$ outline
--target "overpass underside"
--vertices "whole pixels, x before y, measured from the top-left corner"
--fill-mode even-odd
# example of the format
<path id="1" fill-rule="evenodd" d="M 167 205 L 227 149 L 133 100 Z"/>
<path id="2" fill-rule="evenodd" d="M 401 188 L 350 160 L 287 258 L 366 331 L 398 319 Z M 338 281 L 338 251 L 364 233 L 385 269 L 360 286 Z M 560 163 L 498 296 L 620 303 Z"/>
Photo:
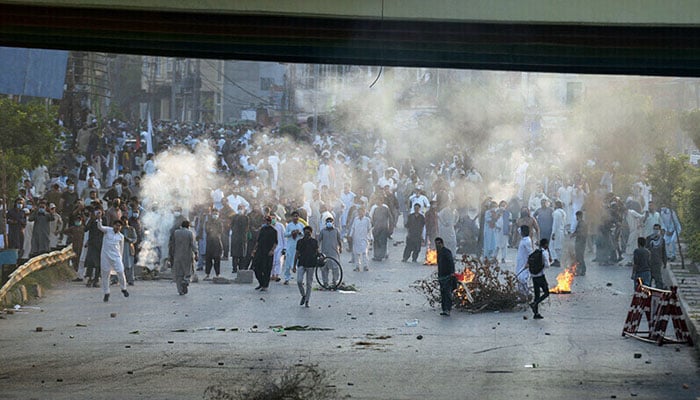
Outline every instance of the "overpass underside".
<path id="1" fill-rule="evenodd" d="M 315 15 L 234 14 L 209 11 L 168 11 L 60 6 L 36 4 L 0 3 L 0 45 L 9 46 L 207 58 L 312 63 L 434 67 L 555 72 L 689 76 L 700 76 L 700 28 L 693 24 L 654 26 L 649 25 L 542 22 L 483 22 L 393 19 Z"/>

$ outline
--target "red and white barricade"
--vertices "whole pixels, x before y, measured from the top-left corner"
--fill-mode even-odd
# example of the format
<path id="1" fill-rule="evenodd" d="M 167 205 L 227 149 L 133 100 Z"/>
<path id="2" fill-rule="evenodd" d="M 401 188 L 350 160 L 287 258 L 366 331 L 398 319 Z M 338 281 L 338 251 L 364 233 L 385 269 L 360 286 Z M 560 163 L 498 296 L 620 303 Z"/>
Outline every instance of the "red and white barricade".
<path id="1" fill-rule="evenodd" d="M 680 344 L 684 343 L 692 346 L 693 342 L 687 324 L 685 317 L 678 301 L 676 286 L 672 286 L 670 290 L 662 290 L 643 285 L 640 280 L 633 297 L 621 336 L 629 336 L 644 341 L 655 343 L 660 346 L 666 343 Z M 665 337 L 669 319 L 672 321 L 675 333 L 675 339 Z M 640 326 L 643 314 L 646 318 L 648 326 L 647 331 L 640 331 Z"/>

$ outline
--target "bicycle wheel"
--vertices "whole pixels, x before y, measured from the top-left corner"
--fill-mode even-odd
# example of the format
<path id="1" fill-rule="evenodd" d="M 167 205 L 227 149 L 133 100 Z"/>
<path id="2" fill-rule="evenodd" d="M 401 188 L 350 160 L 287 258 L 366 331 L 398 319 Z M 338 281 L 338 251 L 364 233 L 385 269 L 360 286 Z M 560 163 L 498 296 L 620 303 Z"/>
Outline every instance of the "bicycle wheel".
<path id="1" fill-rule="evenodd" d="M 326 285 L 324 285 L 322 279 L 320 270 L 323 268 L 316 268 L 315 274 L 318 285 L 327 290 L 336 290 L 341 285 L 343 277 L 343 270 L 338 260 L 334 258 L 325 256 L 325 268 L 329 268 L 329 279 L 332 279 L 332 270 L 333 266 L 338 267 L 338 279 L 334 286 L 332 280 Z"/>

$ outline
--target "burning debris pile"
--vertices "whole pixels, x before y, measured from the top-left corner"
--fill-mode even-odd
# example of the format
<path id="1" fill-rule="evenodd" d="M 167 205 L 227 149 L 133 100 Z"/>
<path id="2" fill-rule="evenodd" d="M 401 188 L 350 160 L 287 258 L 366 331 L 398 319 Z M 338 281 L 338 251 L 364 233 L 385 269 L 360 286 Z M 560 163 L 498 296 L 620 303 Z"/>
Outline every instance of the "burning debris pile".
<path id="1" fill-rule="evenodd" d="M 505 310 L 513 309 L 519 301 L 519 295 L 517 290 L 516 277 L 512 272 L 501 269 L 498 265 L 488 261 L 484 262 L 470 256 L 464 255 L 461 261 L 463 269 L 455 274 L 457 288 L 454 291 L 454 308 L 470 312 Z M 440 290 L 436 272 L 429 277 L 415 282 L 411 286 L 426 297 L 431 307 L 438 307 L 440 303 Z"/>
<path id="2" fill-rule="evenodd" d="M 576 271 L 577 264 L 574 264 L 557 275 L 557 285 L 549 290 L 550 293 L 557 294 L 566 294 L 571 293 L 571 285 L 573 282 Z"/>

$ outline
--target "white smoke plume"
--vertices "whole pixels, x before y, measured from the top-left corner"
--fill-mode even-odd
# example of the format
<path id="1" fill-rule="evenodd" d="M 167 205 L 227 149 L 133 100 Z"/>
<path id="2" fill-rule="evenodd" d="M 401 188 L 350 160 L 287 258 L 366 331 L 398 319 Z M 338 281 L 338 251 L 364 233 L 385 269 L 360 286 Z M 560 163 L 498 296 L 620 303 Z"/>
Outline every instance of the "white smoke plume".
<path id="1" fill-rule="evenodd" d="M 144 240 L 141 248 L 140 257 L 144 265 L 152 268 L 155 263 L 160 262 L 167 256 L 169 236 L 175 219 L 172 211 L 177 207 L 181 207 L 184 216 L 188 216 L 193 209 L 198 206 L 211 203 L 211 190 L 219 186 L 220 179 L 215 172 L 216 155 L 212 147 L 205 142 L 201 142 L 193 152 L 183 147 L 178 147 L 161 152 L 154 157 L 157 170 L 156 174 L 145 176 L 142 181 L 145 212 L 141 220 L 144 230 Z"/>

